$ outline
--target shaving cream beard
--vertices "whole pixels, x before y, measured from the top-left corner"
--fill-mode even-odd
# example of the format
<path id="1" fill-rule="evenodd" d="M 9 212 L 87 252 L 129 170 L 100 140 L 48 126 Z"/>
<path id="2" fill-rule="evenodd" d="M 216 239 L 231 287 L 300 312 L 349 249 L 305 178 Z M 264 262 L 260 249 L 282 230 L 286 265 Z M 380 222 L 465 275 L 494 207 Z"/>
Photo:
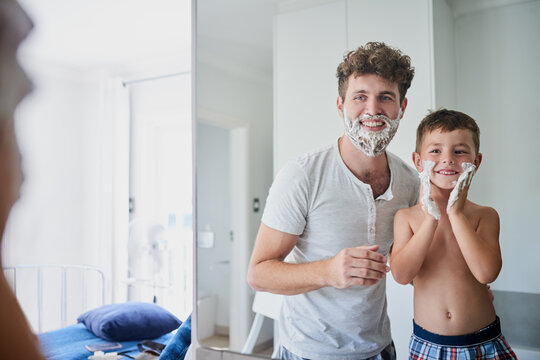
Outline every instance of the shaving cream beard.
<path id="1" fill-rule="evenodd" d="M 345 133 L 355 147 L 371 157 L 377 156 L 383 153 L 397 131 L 402 113 L 401 107 L 395 120 L 383 115 L 362 115 L 353 120 L 350 120 L 347 115 L 345 107 L 343 109 L 344 117 Z M 380 121 L 380 119 L 384 121 L 386 125 L 384 129 L 380 131 L 366 131 L 361 124 L 362 121 Z"/>

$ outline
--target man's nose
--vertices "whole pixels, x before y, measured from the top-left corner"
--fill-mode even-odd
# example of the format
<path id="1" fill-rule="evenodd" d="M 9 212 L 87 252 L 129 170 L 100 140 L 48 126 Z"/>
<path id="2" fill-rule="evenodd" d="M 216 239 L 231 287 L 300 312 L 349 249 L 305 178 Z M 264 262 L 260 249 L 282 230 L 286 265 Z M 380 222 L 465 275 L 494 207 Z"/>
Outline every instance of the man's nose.
<path id="1" fill-rule="evenodd" d="M 372 99 L 368 99 L 368 101 L 366 103 L 365 113 L 372 116 L 381 114 L 381 110 L 379 102 L 375 99 L 371 98 Z"/>

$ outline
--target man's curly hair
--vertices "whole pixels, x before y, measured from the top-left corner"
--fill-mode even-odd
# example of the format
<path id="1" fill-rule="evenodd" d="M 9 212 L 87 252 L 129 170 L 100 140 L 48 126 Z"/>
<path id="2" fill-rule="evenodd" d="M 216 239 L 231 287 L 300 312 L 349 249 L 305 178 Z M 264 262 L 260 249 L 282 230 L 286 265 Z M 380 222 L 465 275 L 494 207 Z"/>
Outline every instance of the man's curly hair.
<path id="1" fill-rule="evenodd" d="M 387 80 L 398 84 L 400 103 L 401 104 L 411 83 L 414 76 L 414 69 L 411 65 L 410 57 L 401 53 L 401 51 L 388 46 L 384 43 L 380 42 L 369 42 L 353 51 L 345 53 L 343 62 L 337 67 L 338 89 L 339 95 L 344 101 L 350 75 L 374 74 L 378 75 Z"/>

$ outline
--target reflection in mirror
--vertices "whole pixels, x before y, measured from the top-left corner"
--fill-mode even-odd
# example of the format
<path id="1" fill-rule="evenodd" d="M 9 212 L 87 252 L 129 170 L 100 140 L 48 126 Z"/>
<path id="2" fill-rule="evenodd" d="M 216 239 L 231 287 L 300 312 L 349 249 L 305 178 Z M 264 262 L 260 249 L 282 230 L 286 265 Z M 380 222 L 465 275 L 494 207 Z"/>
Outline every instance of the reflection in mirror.
<path id="1" fill-rule="evenodd" d="M 252 210 L 258 197 L 260 209 L 272 178 L 272 27 L 275 1 L 252 2 L 248 1 L 212 1 L 197 1 L 197 69 L 196 86 L 197 106 L 196 139 L 198 262 L 198 302 L 199 307 L 198 336 L 202 343 L 209 346 L 241 351 L 247 336 L 254 316 L 250 310 L 253 294 L 245 280 L 249 252 L 259 224 L 261 211 Z M 271 347 L 271 328 L 266 343 Z"/>
<path id="2" fill-rule="evenodd" d="M 492 288 L 505 294 L 540 293 L 540 284 L 520 274 L 540 274 L 540 268 L 533 257 L 540 249 L 534 238 L 534 206 L 540 199 L 535 185 L 540 179 L 540 168 L 535 165 L 540 154 L 535 138 L 540 128 L 532 110 L 538 91 L 540 48 L 534 34 L 540 33 L 540 1 L 467 2 L 458 0 L 402 1 L 323 0 L 319 1 L 235 1 L 199 0 L 197 4 L 197 126 L 196 142 L 198 242 L 197 246 L 198 334 L 199 343 L 210 348 L 270 355 L 275 341 L 271 307 L 279 303 L 279 297 L 255 295 L 246 282 L 247 266 L 273 176 L 288 160 L 309 150 L 332 143 L 344 132 L 335 107 L 337 92 L 335 70 L 345 52 L 369 41 L 383 41 L 398 48 L 411 57 L 416 74 L 408 94 L 408 108 L 389 150 L 411 165 L 410 155 L 414 148 L 416 126 L 429 109 L 444 107 L 463 111 L 476 119 L 482 131 L 481 151 L 484 155 L 482 166 L 472 185 L 469 197 L 475 202 L 489 204 L 498 210 L 501 220 L 500 239 L 504 268 Z M 412 316 L 412 288 L 396 284 L 390 276 L 387 281 L 388 311 L 398 358 L 407 358 Z M 538 343 L 520 343 L 519 336 L 506 335 L 520 359 L 529 355 L 522 347 L 540 348 Z M 516 334 L 510 321 L 503 322 L 503 333 Z M 510 119 L 519 119 L 519 129 L 508 127 Z M 398 24 L 399 28 L 381 26 L 381 16 L 385 23 Z M 498 312 L 507 314 L 502 301 Z M 256 317 L 253 309 L 266 316 Z M 512 313 L 516 317 L 530 314 Z"/>

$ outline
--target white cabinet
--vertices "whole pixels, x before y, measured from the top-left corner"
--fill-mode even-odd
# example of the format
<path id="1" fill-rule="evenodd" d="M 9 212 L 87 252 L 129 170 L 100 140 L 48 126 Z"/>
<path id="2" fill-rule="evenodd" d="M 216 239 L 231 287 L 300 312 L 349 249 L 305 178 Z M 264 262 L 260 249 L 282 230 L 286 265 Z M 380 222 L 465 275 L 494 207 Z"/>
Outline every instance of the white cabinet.
<path id="1" fill-rule="evenodd" d="M 347 47 L 346 40 L 346 1 L 339 1 L 281 14 L 276 17 L 274 60 L 274 170 L 281 168 L 286 161 L 295 155 L 327 144 L 337 139 L 344 130 L 336 109 L 337 90 L 336 69 Z"/>

